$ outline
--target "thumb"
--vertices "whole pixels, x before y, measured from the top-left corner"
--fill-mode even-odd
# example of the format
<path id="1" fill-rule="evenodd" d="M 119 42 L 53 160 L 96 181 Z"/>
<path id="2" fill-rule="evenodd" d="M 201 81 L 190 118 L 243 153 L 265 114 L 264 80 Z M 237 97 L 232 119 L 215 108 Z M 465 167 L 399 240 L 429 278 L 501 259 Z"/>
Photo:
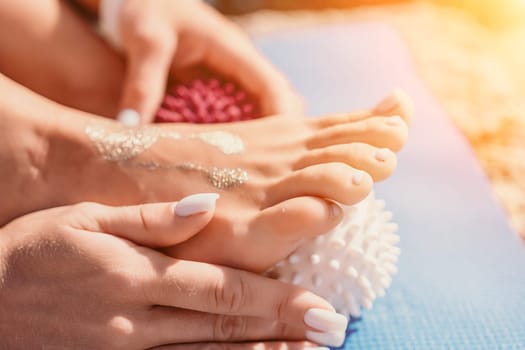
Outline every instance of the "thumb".
<path id="1" fill-rule="evenodd" d="M 128 51 L 128 62 L 126 76 L 120 103 L 121 111 L 117 117 L 119 121 L 129 126 L 135 126 L 152 122 L 156 111 L 159 106 L 165 92 L 167 82 L 172 59 L 174 51 L 174 44 L 163 46 L 163 43 L 152 45 L 141 45 Z"/>
<path id="2" fill-rule="evenodd" d="M 154 248 L 178 244 L 192 237 L 205 227 L 213 217 L 216 201 L 220 196 L 215 193 L 201 193 L 188 196 L 176 203 L 156 203 L 119 207 L 113 207 L 98 205 L 94 208 L 90 208 L 90 216 L 94 217 L 99 231 L 128 239 L 138 244 Z"/>

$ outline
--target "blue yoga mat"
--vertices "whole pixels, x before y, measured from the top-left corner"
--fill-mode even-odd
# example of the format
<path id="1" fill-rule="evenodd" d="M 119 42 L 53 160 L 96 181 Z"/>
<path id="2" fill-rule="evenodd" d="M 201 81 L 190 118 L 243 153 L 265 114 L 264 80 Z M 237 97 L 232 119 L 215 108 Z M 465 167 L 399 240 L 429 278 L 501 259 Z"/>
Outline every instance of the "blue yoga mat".
<path id="1" fill-rule="evenodd" d="M 400 225 L 402 255 L 399 262 L 399 271 L 385 297 L 377 301 L 372 310 L 364 312 L 362 319 L 351 321 L 344 349 L 525 349 L 525 246 L 509 226 L 503 211 L 492 195 L 488 182 L 467 142 L 455 128 L 419 78 L 410 55 L 395 29 L 381 23 L 363 22 L 351 24 L 324 26 L 278 33 L 256 38 L 257 45 L 279 67 L 286 73 L 308 103 L 308 112 L 313 115 L 359 109 L 373 105 L 396 86 L 408 91 L 415 100 L 416 112 L 409 141 L 399 158 L 399 166 L 394 176 L 377 186 L 376 196 L 386 200 L 388 208 L 394 212 L 394 218 Z"/>

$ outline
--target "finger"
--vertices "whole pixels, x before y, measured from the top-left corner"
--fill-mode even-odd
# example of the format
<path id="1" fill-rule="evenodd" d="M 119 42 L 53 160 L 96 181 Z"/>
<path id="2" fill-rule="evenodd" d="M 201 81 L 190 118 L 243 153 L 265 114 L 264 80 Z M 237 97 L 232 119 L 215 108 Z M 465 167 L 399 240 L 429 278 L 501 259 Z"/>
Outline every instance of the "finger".
<path id="1" fill-rule="evenodd" d="M 153 348 L 150 350 L 329 350 L 329 348 L 317 346 L 316 344 L 308 342 L 291 342 L 274 341 L 270 342 L 235 343 L 209 343 L 187 344 L 179 344 L 167 345 Z"/>
<path id="2" fill-rule="evenodd" d="M 94 230 L 122 237 L 130 240 L 141 245 L 152 247 L 170 246 L 186 240 L 197 233 L 206 226 L 213 216 L 215 208 L 215 203 L 220 195 L 213 193 L 204 193 L 186 197 L 177 203 L 156 203 L 122 207 L 113 207 L 90 203 L 83 205 L 87 206 L 83 212 L 88 216 L 93 218 L 92 222 L 96 222 L 95 227 L 82 227 L 83 229 Z"/>
<path id="3" fill-rule="evenodd" d="M 137 328 L 142 334 L 147 347 L 157 346 L 162 344 L 218 341 L 236 341 L 273 340 L 273 339 L 288 340 L 305 340 L 306 327 L 292 327 L 284 323 L 253 317 L 212 314 L 188 310 L 163 307 L 154 307 L 149 313 L 147 319 L 137 324 Z"/>
<path id="4" fill-rule="evenodd" d="M 337 225 L 342 218 L 342 211 L 337 204 L 317 197 L 297 197 L 280 202 L 261 211 L 254 217 L 250 221 L 247 228 L 247 234 L 238 236 L 228 242 L 229 250 L 239 252 L 231 256 L 226 256 L 220 247 L 206 256 L 206 262 L 215 262 L 220 261 L 222 265 L 246 270 L 254 272 L 263 272 L 287 256 L 306 240 L 327 232 Z M 164 252 L 168 255 L 183 259 L 189 259 L 193 257 L 202 255 L 200 251 L 207 243 L 208 237 L 201 235 L 183 243 L 166 248 Z M 246 247 L 257 247 L 256 250 L 246 249 Z"/>
<path id="5" fill-rule="evenodd" d="M 215 29 L 208 40 L 208 47 L 202 58 L 204 63 L 211 68 L 221 74 L 232 78 L 254 95 L 260 98 L 261 106 L 265 115 L 276 114 L 302 114 L 303 108 L 303 101 L 293 90 L 287 79 L 266 59 L 260 54 L 246 35 L 237 26 L 213 15 L 214 19 L 211 24 Z"/>
<path id="6" fill-rule="evenodd" d="M 175 38 L 172 36 L 150 33 L 147 31 L 142 32 L 138 30 L 135 32 L 133 44 L 129 46 L 127 53 L 128 63 L 120 106 L 123 111 L 137 111 L 139 119 L 134 121 L 130 119 L 129 114 L 119 114 L 118 119 L 130 126 L 152 122 L 155 112 L 160 104 L 165 92 L 171 63 L 176 46 Z"/>
<path id="7" fill-rule="evenodd" d="M 233 34 L 237 31 L 232 29 L 230 37 L 222 36 L 213 41 L 210 45 L 210 49 L 207 61 L 210 66 L 224 75 L 229 76 L 238 82 L 254 95 L 260 98 L 261 107 L 265 115 L 282 114 L 287 114 L 298 115 L 303 113 L 303 102 L 299 96 L 293 90 L 290 84 L 282 73 L 281 73 L 257 51 L 251 42 L 246 39 L 242 33 Z M 232 35 L 239 38 L 235 40 L 231 40 Z"/>
<path id="8" fill-rule="evenodd" d="M 174 259 L 158 254 L 151 257 L 154 269 L 144 288 L 147 294 L 147 301 L 155 305 L 161 305 L 217 314 L 257 317 L 288 324 L 295 327 L 310 326 L 316 333 L 344 335 L 347 321 L 343 315 L 337 314 L 328 302 L 316 295 L 299 287 L 244 271 L 208 264 Z"/>

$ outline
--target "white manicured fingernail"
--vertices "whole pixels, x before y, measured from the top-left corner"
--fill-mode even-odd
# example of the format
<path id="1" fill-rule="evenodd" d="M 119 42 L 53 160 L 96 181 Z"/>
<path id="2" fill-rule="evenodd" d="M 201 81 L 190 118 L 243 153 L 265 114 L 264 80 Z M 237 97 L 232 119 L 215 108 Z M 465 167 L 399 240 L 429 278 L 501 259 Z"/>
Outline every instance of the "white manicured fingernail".
<path id="1" fill-rule="evenodd" d="M 396 126 L 400 125 L 405 122 L 404 121 L 400 116 L 392 116 L 387 118 L 386 124 L 392 126 Z"/>
<path id="2" fill-rule="evenodd" d="M 216 201 L 219 197 L 219 194 L 215 193 L 201 193 L 188 196 L 179 201 L 174 208 L 175 215 L 183 217 L 190 216 L 198 213 L 202 213 L 214 210 L 215 208 Z"/>
<path id="3" fill-rule="evenodd" d="M 140 114 L 136 111 L 133 109 L 123 109 L 118 113 L 117 118 L 118 121 L 127 126 L 132 127 L 138 126 L 140 122 Z"/>
<path id="4" fill-rule="evenodd" d="M 355 185 L 360 185 L 364 177 L 364 172 L 360 171 L 355 171 L 353 175 L 352 176 L 352 183 Z"/>
<path id="5" fill-rule="evenodd" d="M 306 338 L 311 341 L 323 345 L 338 347 L 344 343 L 345 337 L 345 332 L 324 332 L 306 331 Z"/>
<path id="6" fill-rule="evenodd" d="M 310 348 L 306 348 L 309 350 L 331 350 L 327 347 L 308 347 Z"/>
<path id="7" fill-rule="evenodd" d="M 375 159 L 378 161 L 383 162 L 387 161 L 390 156 L 391 152 L 389 149 L 384 148 L 379 150 L 375 153 Z"/>
<path id="8" fill-rule="evenodd" d="M 347 325 L 347 319 L 344 315 L 328 310 L 316 308 L 311 308 L 305 312 L 304 317 L 304 322 L 310 327 L 320 331 L 327 332 L 345 332 Z"/>

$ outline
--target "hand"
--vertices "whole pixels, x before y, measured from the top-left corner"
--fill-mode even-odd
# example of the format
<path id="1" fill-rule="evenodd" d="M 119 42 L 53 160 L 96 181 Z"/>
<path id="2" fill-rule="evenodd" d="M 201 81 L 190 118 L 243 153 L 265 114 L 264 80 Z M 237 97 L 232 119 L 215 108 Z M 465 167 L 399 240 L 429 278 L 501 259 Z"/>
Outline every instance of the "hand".
<path id="1" fill-rule="evenodd" d="M 326 301 L 302 289 L 250 273 L 208 264 L 172 259 L 157 252 L 131 243 L 126 239 L 141 240 L 152 245 L 182 242 L 206 225 L 214 213 L 212 207 L 187 200 L 175 205 L 175 213 L 194 214 L 183 217 L 173 214 L 173 204 L 163 203 L 124 207 L 110 207 L 92 203 L 56 208 L 27 215 L 12 222 L 0 230 L 0 337 L 3 346 L 10 349 L 59 348 L 90 349 L 141 349 L 172 344 L 206 341 L 236 341 L 274 339 L 303 339 L 307 337 L 336 345 L 342 341 L 346 321 L 343 316 L 337 315 Z"/>
<path id="2" fill-rule="evenodd" d="M 164 94 L 168 78 L 191 68 L 205 68 L 236 81 L 255 96 L 260 99 L 264 115 L 283 113 L 298 114 L 301 110 L 301 102 L 284 77 L 265 59 L 259 54 L 246 35 L 237 27 L 201 1 L 141 0 L 124 0 L 120 15 L 120 31 L 123 49 L 128 63 L 121 104 L 122 109 L 133 109 L 139 112 L 143 123 L 150 122 Z"/>

